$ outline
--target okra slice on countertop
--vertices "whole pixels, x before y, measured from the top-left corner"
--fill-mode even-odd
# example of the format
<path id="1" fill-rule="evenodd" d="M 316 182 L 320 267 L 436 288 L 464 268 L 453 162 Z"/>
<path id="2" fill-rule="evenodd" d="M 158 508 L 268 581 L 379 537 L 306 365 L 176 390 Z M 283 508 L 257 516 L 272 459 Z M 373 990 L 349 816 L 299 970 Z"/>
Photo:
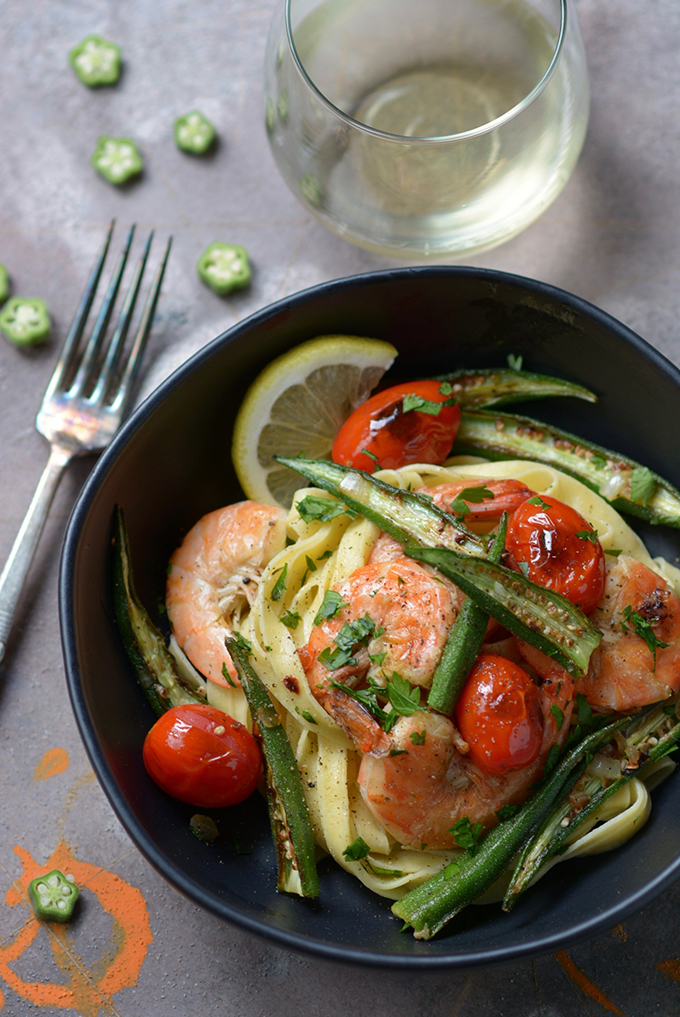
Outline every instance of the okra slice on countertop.
<path id="1" fill-rule="evenodd" d="M 619 511 L 655 523 L 680 528 L 680 492 L 670 483 L 644 466 L 618 453 L 584 440 L 573 434 L 524 416 L 476 410 L 464 410 L 454 448 L 454 454 L 477 454 L 493 460 L 514 459 L 530 460 L 552 466 L 575 477 L 596 492 Z"/>
<path id="2" fill-rule="evenodd" d="M 72 876 L 63 874 L 60 870 L 55 869 L 50 872 L 35 878 L 29 883 L 28 892 L 34 913 L 38 919 L 45 921 L 68 922 L 72 916 L 79 894 L 78 888 Z"/>
<path id="3" fill-rule="evenodd" d="M 50 318 L 46 304 L 39 298 L 30 299 L 18 297 L 13 297 L 6 301 L 0 312 L 0 328 L 11 342 L 18 346 L 24 347 L 39 343 L 48 337 L 50 330 Z"/>
<path id="4" fill-rule="evenodd" d="M 96 34 L 90 34 L 69 52 L 69 63 L 81 82 L 89 87 L 95 87 L 115 84 L 119 80 L 121 64 L 121 50 L 117 45 Z"/>
<path id="5" fill-rule="evenodd" d="M 220 242 L 214 242 L 208 246 L 201 256 L 197 264 L 197 269 L 200 279 L 220 296 L 225 296 L 235 290 L 242 289 L 250 283 L 251 277 L 251 270 L 247 251 L 244 247 Z"/>
<path id="6" fill-rule="evenodd" d="M 473 370 L 464 369 L 445 375 L 438 376 L 438 380 L 448 383 L 451 394 L 463 409 L 491 406 L 554 396 L 571 396 L 591 402 L 597 402 L 597 396 L 585 387 L 573 382 L 545 375 L 508 368 Z"/>
<path id="7" fill-rule="evenodd" d="M 132 572 L 129 542 L 123 511 L 117 507 L 115 519 L 113 577 L 114 613 L 124 648 L 147 701 L 156 715 L 161 716 L 169 707 L 192 703 L 206 703 L 205 687 L 192 687 L 179 675 L 174 659 L 166 646 L 163 635 L 153 624 L 146 610 L 136 594 Z"/>
<path id="8" fill-rule="evenodd" d="M 216 139 L 216 132 L 212 123 L 197 109 L 176 119 L 174 123 L 174 134 L 177 146 L 183 151 L 193 154 L 205 154 L 213 145 Z"/>
<path id="9" fill-rule="evenodd" d="M 225 642 L 247 699 L 254 725 L 254 732 L 261 745 L 266 766 L 267 803 L 278 865 L 277 889 L 307 897 L 316 897 L 320 893 L 315 857 L 315 847 L 311 821 L 296 760 L 280 717 L 266 687 L 250 663 L 248 645 L 244 639 L 227 638 Z"/>
<path id="10" fill-rule="evenodd" d="M 141 174 L 143 170 L 143 160 L 134 142 L 128 138 L 116 138 L 108 136 L 100 136 L 94 153 L 91 158 L 91 163 L 98 173 L 111 183 L 118 186 Z"/>

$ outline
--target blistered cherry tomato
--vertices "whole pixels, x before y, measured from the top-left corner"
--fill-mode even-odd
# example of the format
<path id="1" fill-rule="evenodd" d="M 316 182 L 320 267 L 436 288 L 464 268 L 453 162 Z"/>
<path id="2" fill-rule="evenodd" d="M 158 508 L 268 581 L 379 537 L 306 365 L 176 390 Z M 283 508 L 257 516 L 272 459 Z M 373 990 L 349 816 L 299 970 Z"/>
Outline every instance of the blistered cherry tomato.
<path id="1" fill-rule="evenodd" d="M 391 387 L 378 393 L 359 406 L 347 419 L 336 436 L 332 450 L 332 459 L 337 463 L 358 468 L 370 473 L 378 469 L 391 469 L 417 462 L 441 465 L 448 455 L 458 430 L 461 412 L 457 405 L 443 405 L 436 415 L 415 409 L 404 411 L 404 398 L 410 395 L 438 404 L 444 404 L 450 397 L 440 392 L 440 381 L 426 380 Z"/>
<path id="2" fill-rule="evenodd" d="M 587 613 L 593 610 L 603 596 L 605 581 L 605 556 L 597 537 L 593 541 L 585 534 L 593 534 L 592 527 L 575 509 L 555 499 L 547 497 L 538 505 L 527 501 L 517 509 L 511 518 L 508 529 L 506 547 L 516 562 L 526 563 L 528 577 L 538 584 L 562 594 Z"/>
<path id="3" fill-rule="evenodd" d="M 219 808 L 237 804 L 247 798 L 255 789 L 262 766 L 261 753 L 256 741 L 245 726 L 211 705 L 189 704 L 171 708 L 162 715 L 147 734 L 143 749 L 143 760 L 149 775 L 168 794 L 192 805 L 207 808 Z"/>
<path id="4" fill-rule="evenodd" d="M 524 670 L 506 658 L 491 654 L 484 654 L 479 656 L 463 689 L 455 711 L 456 722 L 461 734 L 468 744 L 471 761 L 485 773 L 497 775 L 529 765 L 539 754 L 543 737 L 543 721 L 538 698 L 538 691 Z"/>

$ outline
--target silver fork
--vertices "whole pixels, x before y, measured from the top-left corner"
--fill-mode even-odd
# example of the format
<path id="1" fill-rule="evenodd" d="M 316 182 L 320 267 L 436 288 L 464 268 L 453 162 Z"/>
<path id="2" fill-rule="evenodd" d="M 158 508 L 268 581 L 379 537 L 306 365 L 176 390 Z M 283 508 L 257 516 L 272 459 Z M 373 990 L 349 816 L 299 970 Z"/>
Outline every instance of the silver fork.
<path id="1" fill-rule="evenodd" d="M 36 418 L 36 429 L 51 443 L 49 458 L 0 578 L 0 656 L 2 660 L 15 611 L 53 498 L 64 469 L 75 456 L 105 449 L 119 427 L 128 407 L 150 330 L 172 241 L 171 237 L 153 280 L 132 345 L 126 354 L 125 343 L 153 237 L 152 231 L 136 266 L 115 327 L 109 341 L 105 340 L 135 230 L 134 224 L 129 230 L 89 338 L 81 345 L 87 321 L 103 269 L 114 226 L 112 222 L 91 272 Z"/>

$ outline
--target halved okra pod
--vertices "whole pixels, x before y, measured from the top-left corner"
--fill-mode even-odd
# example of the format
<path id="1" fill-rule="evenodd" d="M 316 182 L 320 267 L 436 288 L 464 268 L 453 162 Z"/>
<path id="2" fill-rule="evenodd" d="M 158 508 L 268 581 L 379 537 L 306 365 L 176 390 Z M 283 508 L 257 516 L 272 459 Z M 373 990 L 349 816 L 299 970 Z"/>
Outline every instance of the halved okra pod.
<path id="1" fill-rule="evenodd" d="M 315 858 L 315 847 L 310 817 L 296 760 L 279 715 L 266 687 L 252 666 L 243 640 L 227 638 L 225 642 L 247 699 L 254 725 L 254 731 L 262 747 L 266 768 L 267 803 L 278 865 L 277 889 L 307 897 L 316 897 L 320 893 Z"/>
<path id="2" fill-rule="evenodd" d="M 527 417 L 465 409 L 463 413 L 453 453 L 481 455 L 492 460 L 517 459 L 529 460 L 555 467 L 575 477 L 610 503 L 618 511 L 641 518 L 651 523 L 680 527 L 680 492 L 670 483 L 644 466 L 620 454 L 586 441 L 570 433 Z"/>
<path id="3" fill-rule="evenodd" d="M 162 634 L 153 623 L 135 591 L 131 565 L 129 541 L 123 512 L 118 506 L 115 518 L 113 579 L 114 591 L 113 595 L 115 616 L 124 648 L 146 698 L 153 711 L 160 717 L 169 707 L 191 703 L 206 703 L 206 693 L 201 687 L 191 688 L 178 674 L 174 659 L 167 648 Z"/>
<path id="4" fill-rule="evenodd" d="M 461 408 L 478 408 L 554 396 L 571 396 L 591 402 L 597 402 L 597 396 L 585 387 L 575 383 L 545 375 L 507 368 L 474 370 L 464 369 L 445 375 L 439 376 L 438 380 L 445 381 L 451 386 L 451 395 L 456 398 Z"/>

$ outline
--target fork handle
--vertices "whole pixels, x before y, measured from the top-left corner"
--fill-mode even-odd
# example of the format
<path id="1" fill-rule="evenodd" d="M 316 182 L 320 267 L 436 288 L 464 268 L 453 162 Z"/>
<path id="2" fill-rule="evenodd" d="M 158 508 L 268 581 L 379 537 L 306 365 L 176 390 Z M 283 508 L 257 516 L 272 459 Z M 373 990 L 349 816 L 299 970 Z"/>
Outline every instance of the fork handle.
<path id="1" fill-rule="evenodd" d="M 64 469 L 75 453 L 60 446 L 52 445 L 49 458 L 0 577 L 0 661 L 3 658 L 14 615 L 39 541 L 49 509 Z"/>

